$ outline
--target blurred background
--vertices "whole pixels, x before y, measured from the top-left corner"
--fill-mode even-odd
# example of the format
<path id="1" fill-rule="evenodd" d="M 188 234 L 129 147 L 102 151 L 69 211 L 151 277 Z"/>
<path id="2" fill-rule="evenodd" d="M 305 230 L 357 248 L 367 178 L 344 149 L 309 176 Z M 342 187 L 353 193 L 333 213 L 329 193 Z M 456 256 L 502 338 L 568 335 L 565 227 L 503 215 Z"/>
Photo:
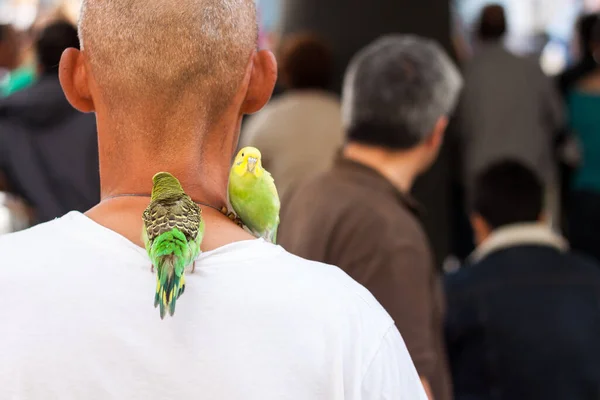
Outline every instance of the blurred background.
<path id="1" fill-rule="evenodd" d="M 545 72 L 550 75 L 555 75 L 563 71 L 574 59 L 577 49 L 576 36 L 574 30 L 575 22 L 580 15 L 598 11 L 600 7 L 600 2 L 596 0 L 504 0 L 493 2 L 503 6 L 507 14 L 508 23 L 511 28 L 507 38 L 507 46 L 517 54 L 528 55 L 538 58 Z M 471 51 L 472 41 L 472 28 L 482 7 L 491 2 L 483 0 L 456 0 L 453 5 L 454 33 L 464 41 L 467 54 Z"/>
<path id="2" fill-rule="evenodd" d="M 333 59 L 330 90 L 339 95 L 344 71 L 350 59 L 356 51 L 383 34 L 393 32 L 412 33 L 431 38 L 439 42 L 460 65 L 464 65 L 472 56 L 477 45 L 474 32 L 479 14 L 483 7 L 492 2 L 484 0 L 375 0 L 371 2 L 359 0 L 257 0 L 260 22 L 260 46 L 277 52 L 283 38 L 292 33 L 311 32 L 317 34 L 330 45 Z M 576 30 L 576 22 L 580 16 L 600 11 L 600 0 L 500 0 L 493 2 L 504 6 L 509 28 L 504 41 L 508 49 L 518 55 L 535 59 L 548 77 L 553 79 L 577 63 L 581 51 Z M 441 265 L 457 246 L 453 232 L 468 224 L 455 215 L 461 207 L 462 200 L 448 184 L 452 179 L 453 170 L 450 166 L 458 165 L 455 152 L 446 144 L 438 161 L 416 184 L 414 193 L 428 211 L 422 220 L 434 249 L 436 265 Z M 16 89 L 27 86 L 33 79 L 35 58 L 32 46 L 36 31 L 52 20 L 64 19 L 76 24 L 80 0 L 0 0 L 0 23 L 13 25 L 19 35 L 20 41 L 18 65 L 10 74 L 0 72 L 0 79 L 4 79 L 4 85 Z M 284 86 L 278 83 L 274 98 L 284 91 Z M 5 94 L 9 94 L 13 89 L 6 89 Z"/>
<path id="3" fill-rule="evenodd" d="M 428 20 L 414 21 L 413 24 L 428 25 L 432 18 L 447 19 L 451 25 L 451 32 L 455 39 L 462 41 L 460 51 L 462 56 L 470 55 L 472 44 L 472 30 L 481 9 L 487 4 L 494 3 L 504 6 L 511 29 L 507 39 L 508 46 L 515 52 L 541 58 L 540 62 L 548 74 L 555 75 L 565 69 L 568 64 L 572 62 L 576 44 L 574 40 L 574 24 L 580 14 L 600 11 L 600 0 L 500 0 L 496 1 L 482 0 L 455 0 L 434 2 L 427 0 L 423 2 L 397 1 L 394 6 L 397 10 L 396 18 L 403 18 L 402 15 L 411 15 L 419 9 L 427 9 Z M 262 31 L 261 46 L 274 49 L 282 33 L 291 30 L 296 30 L 297 26 L 310 23 L 303 14 L 312 12 L 327 17 L 328 9 L 334 11 L 335 0 L 323 1 L 316 7 L 311 7 L 310 0 L 306 2 L 295 0 L 257 0 L 260 14 Z M 79 0 L 0 0 L 0 23 L 11 23 L 21 30 L 26 30 L 32 27 L 36 20 L 57 10 L 76 22 L 79 6 Z M 351 0 L 346 2 L 350 11 L 354 6 L 357 10 L 376 9 L 375 2 L 369 5 L 365 2 Z M 352 26 L 352 30 L 370 29 L 366 26 L 362 27 Z M 439 27 L 443 30 L 448 23 L 444 23 Z M 337 30 L 336 25 L 332 24 L 331 30 Z M 302 7 L 308 11 L 298 12 Z M 337 14 L 340 19 L 343 15 Z"/>

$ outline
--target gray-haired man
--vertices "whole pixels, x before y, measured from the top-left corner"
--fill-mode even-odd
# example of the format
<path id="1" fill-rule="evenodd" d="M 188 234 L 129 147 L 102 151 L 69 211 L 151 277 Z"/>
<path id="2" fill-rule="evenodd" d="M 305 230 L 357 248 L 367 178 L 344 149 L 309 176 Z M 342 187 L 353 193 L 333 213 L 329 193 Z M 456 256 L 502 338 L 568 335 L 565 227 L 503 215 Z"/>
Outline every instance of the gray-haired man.
<path id="1" fill-rule="evenodd" d="M 409 195 L 414 179 L 431 165 L 437 156 L 450 113 L 455 105 L 462 83 L 459 73 L 445 53 L 433 42 L 413 36 L 389 36 L 378 40 L 359 53 L 352 62 L 346 75 L 343 93 L 343 113 L 347 143 L 333 169 L 296 192 L 284 209 L 279 237 L 282 245 L 292 252 L 307 258 L 336 264 L 369 289 L 389 312 L 403 335 L 421 378 L 437 400 L 450 398 L 450 386 L 442 341 L 442 302 L 441 287 L 432 265 L 431 253 L 425 235 L 415 217 L 415 206 Z"/>

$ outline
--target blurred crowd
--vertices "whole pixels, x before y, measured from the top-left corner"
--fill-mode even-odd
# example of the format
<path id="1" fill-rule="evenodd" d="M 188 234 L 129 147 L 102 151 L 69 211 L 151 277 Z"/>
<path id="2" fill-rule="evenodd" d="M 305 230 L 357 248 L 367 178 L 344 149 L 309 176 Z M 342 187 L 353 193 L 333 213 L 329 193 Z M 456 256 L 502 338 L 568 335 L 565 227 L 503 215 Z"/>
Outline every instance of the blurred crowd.
<path id="1" fill-rule="evenodd" d="M 71 210 L 87 210 L 98 202 L 100 193 L 99 185 L 97 136 L 94 116 L 78 113 L 67 101 L 60 86 L 58 64 L 65 48 L 79 48 L 79 42 L 76 27 L 58 12 L 45 16 L 27 32 L 20 32 L 9 25 L 0 25 L 0 92 L 2 96 L 0 102 L 0 190 L 17 196 L 26 203 L 15 209 L 16 201 L 11 202 L 13 211 L 0 231 L 10 229 L 8 225 L 35 224 L 51 220 Z"/>
<path id="2" fill-rule="evenodd" d="M 279 244 L 297 256 L 336 265 L 371 291 L 396 322 L 426 388 L 433 399 L 600 399 L 600 199 L 600 17 L 594 14 L 582 16 L 577 25 L 578 61 L 554 80 L 544 74 L 536 61 L 512 54 L 502 43 L 509 29 L 502 6 L 493 5 L 483 8 L 477 27 L 473 55 L 457 64 L 436 42 L 416 37 L 385 36 L 356 54 L 346 72 L 341 98 L 329 90 L 335 76 L 330 44 L 310 32 L 285 37 L 279 48 L 280 92 L 263 110 L 245 120 L 239 145 L 260 148 L 264 167 L 274 176 L 282 204 Z M 26 33 L 7 25 L 0 26 L 0 235 L 62 216 L 70 210 L 85 211 L 100 201 L 95 116 L 76 112 L 66 100 L 60 87 L 58 63 L 64 49 L 79 46 L 76 27 L 58 14 L 41 21 Z M 410 195 L 415 181 L 434 163 L 445 141 L 453 153 L 452 183 L 461 200 L 455 206 L 451 232 L 453 248 L 443 267 L 438 265 L 418 215 L 428 212 Z"/>

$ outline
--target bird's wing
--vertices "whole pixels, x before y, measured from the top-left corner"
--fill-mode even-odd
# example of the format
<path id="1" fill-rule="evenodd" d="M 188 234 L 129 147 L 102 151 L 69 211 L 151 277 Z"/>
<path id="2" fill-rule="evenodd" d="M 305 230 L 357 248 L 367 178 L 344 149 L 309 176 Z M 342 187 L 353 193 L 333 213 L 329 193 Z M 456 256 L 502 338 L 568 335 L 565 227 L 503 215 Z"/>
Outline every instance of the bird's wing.
<path id="1" fill-rule="evenodd" d="M 181 208 L 182 212 L 180 213 L 183 217 L 176 218 L 175 226 L 186 235 L 188 241 L 194 241 L 198 237 L 201 221 L 201 209 L 196 203 L 192 201 L 190 197 L 186 195 L 181 201 Z"/>
<path id="2" fill-rule="evenodd" d="M 268 183 L 268 185 L 271 195 L 279 201 L 279 197 L 278 192 L 276 188 L 275 182 L 272 176 L 269 172 L 265 170 L 265 178 Z"/>
<path id="3" fill-rule="evenodd" d="M 148 240 L 151 242 L 162 234 L 175 228 L 181 231 L 189 241 L 195 240 L 198 235 L 200 224 L 200 208 L 186 194 L 179 199 L 167 202 L 152 202 L 143 214 L 143 218 L 146 229 Z"/>

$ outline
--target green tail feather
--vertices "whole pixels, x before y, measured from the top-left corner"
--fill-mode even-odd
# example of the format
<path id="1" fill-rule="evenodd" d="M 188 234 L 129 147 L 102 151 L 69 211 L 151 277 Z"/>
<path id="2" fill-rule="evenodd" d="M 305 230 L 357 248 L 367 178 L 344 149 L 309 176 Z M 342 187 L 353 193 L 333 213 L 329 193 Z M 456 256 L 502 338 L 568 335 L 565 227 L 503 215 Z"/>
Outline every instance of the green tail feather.
<path id="1" fill-rule="evenodd" d="M 184 292 L 185 290 L 185 279 L 183 274 L 179 275 L 175 272 L 174 264 L 177 262 L 172 259 L 166 259 L 162 266 L 162 270 L 160 276 L 156 278 L 158 280 L 154 303 L 154 307 L 160 307 L 160 313 L 161 319 L 164 319 L 167 310 L 167 308 L 170 316 L 173 316 L 175 311 L 177 301 Z"/>
<path id="2" fill-rule="evenodd" d="M 165 317 L 167 310 L 172 317 L 175 311 L 177 300 L 185 291 L 185 280 L 184 273 L 187 256 L 189 252 L 189 246 L 184 234 L 176 228 L 159 236 L 153 243 L 151 253 L 157 267 L 157 284 L 154 302 L 154 307 L 160 307 L 160 315 L 162 320 Z"/>
<path id="3" fill-rule="evenodd" d="M 160 284 L 160 280 L 157 279 L 158 283 L 154 301 L 154 307 L 156 308 L 160 306 L 161 319 L 164 319 L 165 314 L 165 310 L 168 305 L 169 309 L 169 313 L 172 317 L 175 311 L 176 302 L 181 296 L 185 291 L 185 279 L 183 275 L 179 280 L 176 276 L 174 278 L 167 282 L 167 287 L 165 287 Z M 164 293 L 170 298 L 169 293 L 171 293 L 169 287 L 173 288 L 180 287 L 177 291 L 177 296 L 173 297 L 172 301 L 162 302 L 160 300 Z"/>

